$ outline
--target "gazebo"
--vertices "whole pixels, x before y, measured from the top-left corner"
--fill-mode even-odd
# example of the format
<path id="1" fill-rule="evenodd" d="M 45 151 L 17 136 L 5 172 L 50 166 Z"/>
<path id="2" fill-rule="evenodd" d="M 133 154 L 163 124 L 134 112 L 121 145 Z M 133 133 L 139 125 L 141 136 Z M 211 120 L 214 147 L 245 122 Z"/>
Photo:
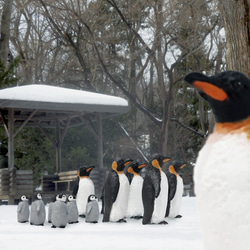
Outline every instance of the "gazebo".
<path id="1" fill-rule="evenodd" d="M 97 93 L 47 85 L 33 84 L 8 88 L 0 90 L 0 125 L 4 126 L 8 139 L 8 156 L 9 170 L 13 169 L 14 165 L 14 138 L 25 126 L 32 127 L 38 127 L 51 141 L 55 147 L 56 151 L 56 172 L 61 172 L 61 147 L 68 128 L 80 125 L 87 125 L 93 132 L 98 142 L 98 164 L 100 168 L 104 167 L 102 157 L 103 153 L 102 146 L 102 119 L 118 115 L 129 111 L 129 107 L 128 102 L 124 99 L 119 97 Z M 53 140 L 46 131 L 46 128 L 54 128 L 56 132 L 56 140 Z M 92 126 L 94 121 L 97 126 Z"/>

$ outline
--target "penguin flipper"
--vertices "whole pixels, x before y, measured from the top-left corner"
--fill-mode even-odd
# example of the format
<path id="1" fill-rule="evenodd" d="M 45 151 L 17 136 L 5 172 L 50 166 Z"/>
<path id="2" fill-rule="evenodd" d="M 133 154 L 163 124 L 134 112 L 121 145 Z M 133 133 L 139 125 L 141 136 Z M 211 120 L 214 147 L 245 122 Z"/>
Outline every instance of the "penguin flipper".
<path id="1" fill-rule="evenodd" d="M 154 208 L 155 190 L 154 186 L 151 183 L 150 178 L 146 177 L 145 177 L 142 189 L 142 196 L 144 211 L 142 223 L 143 225 L 152 223 L 151 222 L 151 218 L 153 213 Z"/>
<path id="2" fill-rule="evenodd" d="M 104 189 L 104 211 L 103 222 L 108 222 L 109 220 L 110 215 L 113 203 L 114 203 L 117 197 L 118 192 L 120 184 L 119 183 L 119 179 L 118 175 L 115 171 L 111 171 L 106 181 Z"/>
<path id="3" fill-rule="evenodd" d="M 76 196 L 77 193 L 79 188 L 79 180 L 80 180 L 79 176 L 78 176 L 74 186 L 73 188 L 72 195 L 75 196 Z"/>
<path id="4" fill-rule="evenodd" d="M 165 216 L 168 217 L 169 215 L 170 209 L 170 205 L 171 201 L 174 197 L 176 192 L 177 179 L 175 175 L 171 174 L 169 176 L 167 173 L 169 187 L 168 192 L 168 200 L 166 212 Z"/>

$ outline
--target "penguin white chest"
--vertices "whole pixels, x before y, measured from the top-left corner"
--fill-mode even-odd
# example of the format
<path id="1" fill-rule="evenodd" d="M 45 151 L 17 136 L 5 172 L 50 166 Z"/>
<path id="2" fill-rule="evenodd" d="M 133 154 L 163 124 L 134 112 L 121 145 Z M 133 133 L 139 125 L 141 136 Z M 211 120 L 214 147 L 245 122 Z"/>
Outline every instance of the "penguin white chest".
<path id="1" fill-rule="evenodd" d="M 110 215 L 110 221 L 116 222 L 124 218 L 126 214 L 128 204 L 129 188 L 129 182 L 125 174 L 119 174 L 119 184 L 120 184 L 118 192 L 117 197 L 114 203 L 113 203 Z"/>
<path id="2" fill-rule="evenodd" d="M 205 249 L 222 250 L 230 250 L 234 249 L 241 250 L 246 249 L 250 244 L 250 179 L 250 141 L 246 133 L 224 134 L 217 134 L 213 133 L 208 139 L 206 143 L 200 152 L 196 163 L 194 175 L 195 185 L 195 191 L 196 191 Z"/>
<path id="3" fill-rule="evenodd" d="M 80 215 L 85 215 L 86 208 L 87 202 L 89 195 L 94 194 L 95 194 L 95 191 L 93 181 L 89 178 L 82 178 L 81 180 L 80 178 L 78 190 L 76 197 L 76 201 L 79 214 Z"/>
<path id="4" fill-rule="evenodd" d="M 173 198 L 170 202 L 170 206 L 169 217 L 177 217 L 175 216 L 179 215 L 182 201 L 183 187 L 183 182 L 182 178 L 178 175 L 177 176 L 177 181 L 176 190 L 175 194 Z"/>
<path id="5" fill-rule="evenodd" d="M 127 217 L 138 216 L 142 216 L 143 212 L 142 192 L 143 179 L 141 176 L 137 175 L 136 174 L 133 178 L 130 186 L 128 204 L 127 213 Z"/>
<path id="6" fill-rule="evenodd" d="M 159 195 L 155 200 L 154 205 L 154 209 L 151 220 L 151 223 L 153 223 L 157 224 L 163 221 L 165 217 L 167 205 L 168 197 L 168 181 L 166 175 L 162 170 L 161 172 L 161 176 L 160 191 Z"/>

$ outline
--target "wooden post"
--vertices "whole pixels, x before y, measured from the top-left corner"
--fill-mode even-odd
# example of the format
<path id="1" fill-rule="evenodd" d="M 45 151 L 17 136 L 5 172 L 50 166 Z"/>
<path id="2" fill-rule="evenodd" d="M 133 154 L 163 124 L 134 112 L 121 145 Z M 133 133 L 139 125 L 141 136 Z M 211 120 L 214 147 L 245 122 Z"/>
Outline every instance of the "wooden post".
<path id="1" fill-rule="evenodd" d="M 9 109 L 8 112 L 9 117 L 8 120 L 8 163 L 9 175 L 10 177 L 13 173 L 14 165 L 14 111 L 13 109 Z M 13 205 L 14 203 L 14 197 L 12 192 L 11 194 L 9 190 L 9 194 L 8 203 L 9 205 Z M 14 190 L 15 186 L 15 185 L 14 181 L 10 181 L 10 190 Z"/>
<path id="2" fill-rule="evenodd" d="M 9 109 L 8 114 L 9 112 L 8 125 L 8 167 L 11 171 L 14 166 L 14 111 L 13 109 Z"/>
<path id="3" fill-rule="evenodd" d="M 103 167 L 103 144 L 102 127 L 102 113 L 98 113 L 97 116 L 97 123 L 98 139 L 98 165 L 101 170 Z"/>
<path id="4" fill-rule="evenodd" d="M 60 126 L 59 121 L 57 121 L 56 126 L 56 169 L 57 173 L 61 172 L 61 141 Z"/>

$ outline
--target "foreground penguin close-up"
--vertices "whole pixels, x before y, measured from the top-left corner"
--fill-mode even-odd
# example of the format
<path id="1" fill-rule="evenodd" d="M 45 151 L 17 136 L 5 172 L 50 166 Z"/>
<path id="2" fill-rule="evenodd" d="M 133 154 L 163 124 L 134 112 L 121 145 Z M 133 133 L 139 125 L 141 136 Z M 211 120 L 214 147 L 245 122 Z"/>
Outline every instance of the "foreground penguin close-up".
<path id="1" fill-rule="evenodd" d="M 104 188 L 104 209 L 103 222 L 126 222 L 125 218 L 127 209 L 128 202 L 129 188 L 129 182 L 127 177 L 123 171 L 126 166 L 132 162 L 132 160 L 127 160 L 121 159 L 112 163 L 112 168 L 107 178 Z"/>
<path id="2" fill-rule="evenodd" d="M 94 194 L 95 194 L 95 189 L 93 181 L 91 180 L 89 176 L 91 172 L 94 168 L 94 166 L 89 166 L 91 167 L 81 167 L 78 171 L 78 175 L 75 186 L 74 186 L 73 190 L 72 195 L 76 197 L 76 201 L 79 215 L 81 217 L 85 217 L 86 207 L 89 195 Z"/>
<path id="3" fill-rule="evenodd" d="M 216 123 L 213 131 L 208 137 L 203 147 L 200 151 L 197 158 L 194 170 L 194 180 L 196 196 L 204 246 L 204 250 L 244 250 L 248 248 L 250 244 L 250 179 L 250 79 L 239 72 L 233 71 L 227 71 L 211 76 L 207 76 L 200 73 L 191 73 L 185 77 L 185 80 L 198 90 L 199 94 L 207 101 L 212 109 Z"/>
<path id="4" fill-rule="evenodd" d="M 168 199 L 168 181 L 166 175 L 162 170 L 163 163 L 164 163 L 171 159 L 169 157 L 165 157 L 159 154 L 155 154 L 149 162 L 145 168 L 145 176 L 142 189 L 142 196 L 144 211 L 142 224 L 166 224 L 168 223 L 164 220 L 166 212 Z"/>

